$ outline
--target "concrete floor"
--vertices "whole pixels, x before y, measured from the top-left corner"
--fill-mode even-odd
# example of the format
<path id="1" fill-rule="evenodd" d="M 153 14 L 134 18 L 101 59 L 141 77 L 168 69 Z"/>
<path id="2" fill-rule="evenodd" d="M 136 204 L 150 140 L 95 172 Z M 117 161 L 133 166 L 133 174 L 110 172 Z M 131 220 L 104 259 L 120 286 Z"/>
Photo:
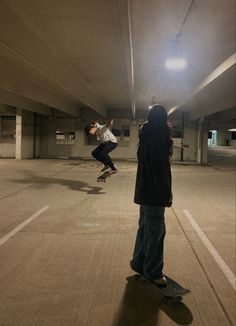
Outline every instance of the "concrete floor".
<path id="1" fill-rule="evenodd" d="M 165 246 L 165 273 L 192 290 L 183 302 L 164 307 L 156 291 L 148 293 L 131 282 L 126 283 L 126 277 L 132 274 L 129 265 L 135 239 L 138 217 L 138 206 L 133 203 L 136 163 L 128 162 L 117 162 L 119 174 L 115 175 L 104 184 L 95 182 L 100 167 L 94 161 L 60 160 L 28 160 L 18 161 L 6 159 L 0 159 L 0 326 L 135 326 L 175 325 L 220 326 L 235 325 L 235 292 L 231 283 L 232 275 L 227 274 L 227 267 L 235 274 L 235 151 L 228 153 L 210 151 L 210 166 L 182 165 L 172 164 L 174 201 L 173 208 L 166 210 L 167 236 Z M 218 264 L 207 248 L 202 233 L 198 234 L 188 216 L 195 221 L 216 251 L 213 253 L 223 258 L 225 265 L 218 259 Z"/>

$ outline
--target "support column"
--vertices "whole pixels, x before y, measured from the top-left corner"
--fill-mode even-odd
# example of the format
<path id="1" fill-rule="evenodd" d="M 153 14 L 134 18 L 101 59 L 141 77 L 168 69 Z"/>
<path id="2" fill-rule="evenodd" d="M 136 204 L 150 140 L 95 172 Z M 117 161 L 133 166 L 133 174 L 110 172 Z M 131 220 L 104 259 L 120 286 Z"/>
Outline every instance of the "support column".
<path id="1" fill-rule="evenodd" d="M 207 120 L 204 120 L 204 118 L 202 118 L 198 120 L 198 126 L 197 145 L 197 163 L 201 164 L 205 164 L 207 163 L 208 149 L 208 129 Z"/>
<path id="2" fill-rule="evenodd" d="M 34 113 L 18 108 L 16 110 L 16 159 L 34 158 Z"/>
<path id="3" fill-rule="evenodd" d="M 226 131 L 222 129 L 219 130 L 218 128 L 217 133 L 217 140 L 216 144 L 219 146 L 225 146 L 226 144 Z"/>
<path id="4" fill-rule="evenodd" d="M 16 159 L 21 159 L 21 152 L 22 134 L 22 110 L 20 109 L 16 109 Z"/>
<path id="5" fill-rule="evenodd" d="M 183 152 L 183 161 L 190 162 L 197 162 L 197 145 L 198 131 L 198 127 L 196 122 L 195 121 L 193 122 L 186 120 L 184 124 L 184 142 L 181 144 Z"/>
<path id="6" fill-rule="evenodd" d="M 1 115 L 0 113 L 0 144 L 1 142 L 2 128 Z"/>

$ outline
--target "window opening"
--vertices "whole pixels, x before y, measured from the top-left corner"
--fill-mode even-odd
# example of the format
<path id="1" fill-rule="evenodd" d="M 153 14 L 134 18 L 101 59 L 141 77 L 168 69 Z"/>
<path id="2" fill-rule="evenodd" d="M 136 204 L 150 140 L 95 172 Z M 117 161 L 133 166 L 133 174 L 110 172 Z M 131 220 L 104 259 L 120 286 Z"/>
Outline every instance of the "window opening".
<path id="1" fill-rule="evenodd" d="M 17 143 L 16 142 L 16 117 L 14 116 L 1 116 L 0 119 L 1 124 L 0 133 L 0 143 L 13 144 Z"/>
<path id="2" fill-rule="evenodd" d="M 56 144 L 68 145 L 72 145 L 75 144 L 75 120 L 74 118 L 70 118 L 58 117 L 56 119 Z"/>

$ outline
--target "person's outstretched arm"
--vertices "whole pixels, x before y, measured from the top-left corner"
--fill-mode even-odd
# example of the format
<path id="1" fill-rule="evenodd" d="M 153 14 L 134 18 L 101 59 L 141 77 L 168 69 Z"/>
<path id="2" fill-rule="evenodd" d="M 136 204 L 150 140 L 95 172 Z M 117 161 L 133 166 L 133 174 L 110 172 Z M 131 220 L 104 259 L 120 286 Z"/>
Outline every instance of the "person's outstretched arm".
<path id="1" fill-rule="evenodd" d="M 105 133 L 107 130 L 112 128 L 113 124 L 113 119 L 110 119 L 105 125 L 104 124 L 100 130 L 100 132 Z"/>
<path id="2" fill-rule="evenodd" d="M 110 129 L 111 129 L 113 125 L 113 119 L 111 119 L 107 122 L 106 127 Z"/>

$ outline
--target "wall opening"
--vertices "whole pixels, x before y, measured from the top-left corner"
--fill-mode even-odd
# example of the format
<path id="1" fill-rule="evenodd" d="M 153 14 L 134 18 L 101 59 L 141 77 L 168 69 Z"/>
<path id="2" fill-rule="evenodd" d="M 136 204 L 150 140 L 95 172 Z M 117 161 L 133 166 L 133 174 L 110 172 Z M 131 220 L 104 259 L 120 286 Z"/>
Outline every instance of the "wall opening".
<path id="1" fill-rule="evenodd" d="M 216 146 L 217 144 L 217 130 L 209 130 L 208 133 L 208 146 Z"/>

